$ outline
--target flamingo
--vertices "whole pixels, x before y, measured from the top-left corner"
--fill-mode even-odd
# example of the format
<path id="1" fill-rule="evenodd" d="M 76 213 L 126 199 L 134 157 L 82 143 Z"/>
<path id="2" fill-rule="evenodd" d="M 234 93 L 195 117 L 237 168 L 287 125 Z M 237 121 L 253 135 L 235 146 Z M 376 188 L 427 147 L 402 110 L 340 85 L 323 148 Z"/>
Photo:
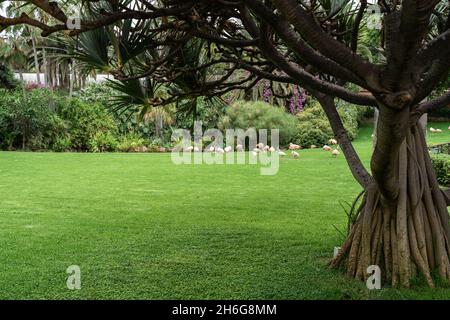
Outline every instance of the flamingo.
<path id="1" fill-rule="evenodd" d="M 301 148 L 300 146 L 292 143 L 290 143 L 289 148 L 289 150 L 300 150 Z"/>
<path id="2" fill-rule="evenodd" d="M 335 139 L 330 139 L 329 142 L 329 144 L 336 145 L 338 144 L 338 141 Z"/>

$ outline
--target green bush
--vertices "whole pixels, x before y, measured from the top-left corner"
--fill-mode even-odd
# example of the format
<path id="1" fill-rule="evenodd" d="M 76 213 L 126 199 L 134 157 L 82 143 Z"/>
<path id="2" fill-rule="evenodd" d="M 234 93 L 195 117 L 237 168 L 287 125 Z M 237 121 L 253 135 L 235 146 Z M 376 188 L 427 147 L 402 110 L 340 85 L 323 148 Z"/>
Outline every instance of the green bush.
<path id="1" fill-rule="evenodd" d="M 57 152 L 63 152 L 70 151 L 72 147 L 72 142 L 70 138 L 70 137 L 65 136 L 62 136 L 58 137 L 52 147 L 52 151 Z"/>
<path id="2" fill-rule="evenodd" d="M 8 90 L 14 89 L 19 86 L 20 83 L 14 78 L 14 74 L 13 73 L 9 67 L 3 64 L 0 64 L 0 88 L 10 89 Z"/>
<path id="3" fill-rule="evenodd" d="M 97 83 L 93 82 L 88 84 L 83 88 L 78 91 L 74 92 L 74 98 L 86 103 L 93 104 L 102 104 L 105 108 L 109 105 L 111 97 L 117 94 L 110 86 L 108 86 L 107 82 Z"/>
<path id="4" fill-rule="evenodd" d="M 72 143 L 72 148 L 79 151 L 85 151 L 96 150 L 96 146 L 100 147 L 99 151 L 101 150 L 103 143 L 107 143 L 108 145 L 112 144 L 112 136 L 117 136 L 117 126 L 113 118 L 101 104 L 84 102 L 77 99 L 61 99 L 59 107 L 59 111 L 60 117 L 64 119 L 68 124 L 68 135 L 70 136 Z"/>
<path id="5" fill-rule="evenodd" d="M 107 81 L 100 83 L 90 83 L 80 90 L 74 93 L 74 97 L 83 103 L 92 104 L 101 104 L 111 115 L 117 125 L 118 135 L 127 135 L 131 133 L 136 133 L 140 136 L 150 139 L 153 134 L 155 134 L 154 125 L 152 122 L 146 123 L 147 122 L 137 120 L 136 113 L 139 109 L 135 106 L 130 105 L 128 110 L 117 110 L 112 98 L 116 97 L 119 93 L 114 89 L 113 89 Z"/>
<path id="6" fill-rule="evenodd" d="M 341 117 L 350 118 L 358 123 L 358 127 L 365 119 L 374 117 L 375 109 L 374 107 L 360 106 L 354 105 L 347 102 L 341 100 L 337 100 L 336 105 Z M 312 102 L 318 104 L 314 99 Z"/>
<path id="7" fill-rule="evenodd" d="M 241 129 L 246 130 L 250 128 L 261 129 L 280 129 L 280 145 L 286 145 L 290 143 L 296 132 L 296 120 L 294 116 L 286 113 L 283 109 L 275 107 L 263 102 L 237 102 L 227 109 L 226 115 L 222 117 L 219 123 L 219 128 L 223 130 L 226 129 Z M 269 144 L 270 142 L 270 130 L 268 133 Z"/>
<path id="8" fill-rule="evenodd" d="M 446 144 L 446 145 L 441 146 L 440 150 L 442 154 L 443 153 L 449 155 L 450 155 L 450 144 Z"/>
<path id="9" fill-rule="evenodd" d="M 64 123 L 53 111 L 54 100 L 51 94 L 48 90 L 38 90 L 26 91 L 20 90 L 8 91 L 2 90 L 0 93 L 0 144 L 1 148 L 11 150 L 15 149 L 46 150 L 50 148 L 57 139 L 60 132 L 64 130 Z"/>
<path id="10" fill-rule="evenodd" d="M 0 90 L 0 149 L 13 150 L 20 149 L 33 150 L 51 150 L 56 152 L 73 151 L 108 152 L 117 150 L 126 151 L 146 149 L 146 141 L 142 132 L 135 123 L 128 121 L 130 127 L 129 134 L 124 139 L 119 139 L 121 130 L 119 128 L 120 122 L 107 110 L 105 94 L 102 88 L 90 87 L 84 91 L 86 95 L 82 99 L 81 95 L 72 98 L 61 96 L 54 92 L 41 88 L 30 90 Z M 99 102 L 94 101 L 100 96 Z"/>
<path id="11" fill-rule="evenodd" d="M 117 147 L 118 151 L 123 152 L 136 152 L 143 149 L 143 147 L 146 147 L 146 140 L 139 136 L 139 135 L 135 133 L 131 133 L 122 137 L 119 142 Z"/>
<path id="12" fill-rule="evenodd" d="M 450 155 L 442 154 L 438 154 L 436 155 L 432 155 L 431 157 L 432 163 L 436 173 L 438 180 L 441 185 L 450 187 Z"/>
<path id="13" fill-rule="evenodd" d="M 89 151 L 98 153 L 99 152 L 113 152 L 117 151 L 118 143 L 118 142 L 115 135 L 109 132 L 100 132 L 102 131 L 98 132 L 91 138 L 89 142 L 89 147 L 90 145 Z"/>
<path id="14" fill-rule="evenodd" d="M 335 137 L 325 113 L 319 103 L 315 101 L 311 101 L 306 109 L 297 116 L 298 122 L 297 129 L 297 133 L 293 140 L 297 144 L 305 148 L 309 147 L 312 145 L 321 146 L 328 143 L 329 139 Z M 360 110 L 353 106 L 344 105 L 337 108 L 349 137 L 352 140 L 357 137 L 358 129 L 358 120 L 361 116 Z"/>

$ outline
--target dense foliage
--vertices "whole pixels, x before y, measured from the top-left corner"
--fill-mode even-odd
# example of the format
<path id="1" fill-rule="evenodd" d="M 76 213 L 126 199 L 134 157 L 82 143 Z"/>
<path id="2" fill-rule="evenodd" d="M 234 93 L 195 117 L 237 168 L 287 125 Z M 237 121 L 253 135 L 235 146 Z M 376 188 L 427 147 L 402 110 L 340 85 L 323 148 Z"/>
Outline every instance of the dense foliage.
<path id="1" fill-rule="evenodd" d="M 36 90 L 29 92 L 19 90 L 13 91 L 7 91 L 3 90 L 0 95 L 0 145 L 2 149 L 12 150 L 17 148 L 35 150 L 50 148 L 58 138 L 57 136 L 64 130 L 65 125 L 53 110 L 51 110 L 53 101 L 50 92 L 46 90 Z"/>
<path id="2" fill-rule="evenodd" d="M 439 154 L 437 155 L 432 155 L 431 159 L 432 159 L 433 166 L 435 170 L 438 180 L 441 185 L 450 187 L 450 155 L 444 154 Z"/>
<path id="3" fill-rule="evenodd" d="M 298 122 L 297 129 L 297 133 L 294 138 L 295 143 L 305 148 L 308 148 L 314 145 L 319 147 L 327 144 L 330 139 L 334 137 L 334 134 L 323 110 L 316 101 L 311 101 L 308 107 L 301 113 L 297 116 Z M 337 108 L 349 137 L 352 140 L 357 137 L 359 123 L 365 111 L 358 107 L 346 105 L 344 105 Z"/>
<path id="4" fill-rule="evenodd" d="M 0 64 L 0 88 L 13 89 L 18 85 L 17 81 L 14 78 L 14 76 L 11 70 L 8 66 L 1 63 Z"/>
<path id="5" fill-rule="evenodd" d="M 70 138 L 72 148 L 76 150 L 87 151 L 85 150 L 97 151 L 97 148 L 102 149 L 101 144 L 105 142 L 104 140 L 111 137 L 111 135 L 116 136 L 117 132 L 117 126 L 113 118 L 102 105 L 95 103 L 86 103 L 76 99 L 62 99 L 58 109 L 59 116 L 67 122 L 68 126 L 66 133 Z"/>
<path id="6" fill-rule="evenodd" d="M 221 120 L 219 124 L 219 129 L 242 129 L 246 130 L 250 128 L 255 128 L 256 130 L 265 129 L 280 129 L 280 145 L 285 146 L 290 143 L 296 132 L 296 121 L 295 117 L 285 112 L 284 109 L 274 107 L 269 104 L 262 102 L 237 102 L 228 108 L 225 116 Z M 268 139 L 270 139 L 270 130 L 268 133 Z"/>
<path id="7" fill-rule="evenodd" d="M 94 98 L 90 101 L 89 95 L 84 95 L 84 98 L 74 97 L 72 98 L 61 96 L 46 89 L 24 90 L 20 89 L 10 91 L 2 90 L 0 97 L 0 149 L 7 150 L 53 151 L 59 152 L 70 151 L 86 151 L 95 152 L 118 151 L 135 151 L 150 143 L 137 130 L 125 134 L 120 131 L 120 123 L 109 111 L 101 99 L 96 103 Z M 135 148 L 123 148 L 124 144 L 135 145 Z"/>

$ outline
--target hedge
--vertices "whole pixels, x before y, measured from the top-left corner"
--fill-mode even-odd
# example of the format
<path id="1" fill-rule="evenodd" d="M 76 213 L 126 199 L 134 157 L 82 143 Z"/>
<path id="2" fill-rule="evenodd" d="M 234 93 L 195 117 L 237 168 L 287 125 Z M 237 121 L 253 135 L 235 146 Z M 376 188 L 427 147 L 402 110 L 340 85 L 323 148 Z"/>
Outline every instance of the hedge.
<path id="1" fill-rule="evenodd" d="M 439 183 L 444 186 L 450 187 L 450 155 L 442 154 L 438 154 L 436 155 L 432 155 L 431 158 Z"/>
<path id="2" fill-rule="evenodd" d="M 297 114 L 298 123 L 297 128 L 297 133 L 293 140 L 293 142 L 305 148 L 315 145 L 320 147 L 327 143 L 332 138 L 334 138 L 334 134 L 325 113 L 320 105 L 317 101 L 312 100 L 302 113 Z M 359 110 L 355 106 L 347 105 L 342 105 L 337 109 L 350 140 L 354 140 L 357 136 L 358 132 L 358 121 L 360 118 Z"/>

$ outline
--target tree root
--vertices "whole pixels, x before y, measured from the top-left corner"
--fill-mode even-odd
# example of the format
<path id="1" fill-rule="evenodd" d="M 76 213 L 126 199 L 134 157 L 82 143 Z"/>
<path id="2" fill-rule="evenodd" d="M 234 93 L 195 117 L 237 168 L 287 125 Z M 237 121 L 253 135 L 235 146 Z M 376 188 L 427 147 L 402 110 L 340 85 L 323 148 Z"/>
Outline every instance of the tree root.
<path id="1" fill-rule="evenodd" d="M 399 187 L 398 196 L 394 203 L 385 200 L 380 193 L 375 182 L 368 186 L 362 203 L 358 210 L 358 217 L 350 229 L 349 234 L 339 253 L 330 263 L 331 267 L 344 269 L 348 276 L 363 280 L 370 276 L 365 272 L 369 266 L 376 265 L 380 267 L 384 279 L 394 286 L 409 287 L 412 278 L 418 274 L 423 276 L 430 288 L 435 287 L 432 275 L 435 271 L 443 280 L 450 280 L 450 234 L 449 215 L 447 210 L 448 200 L 440 188 L 433 170 L 422 130 L 416 126 L 411 129 L 400 150 L 398 165 L 398 175 Z"/>

